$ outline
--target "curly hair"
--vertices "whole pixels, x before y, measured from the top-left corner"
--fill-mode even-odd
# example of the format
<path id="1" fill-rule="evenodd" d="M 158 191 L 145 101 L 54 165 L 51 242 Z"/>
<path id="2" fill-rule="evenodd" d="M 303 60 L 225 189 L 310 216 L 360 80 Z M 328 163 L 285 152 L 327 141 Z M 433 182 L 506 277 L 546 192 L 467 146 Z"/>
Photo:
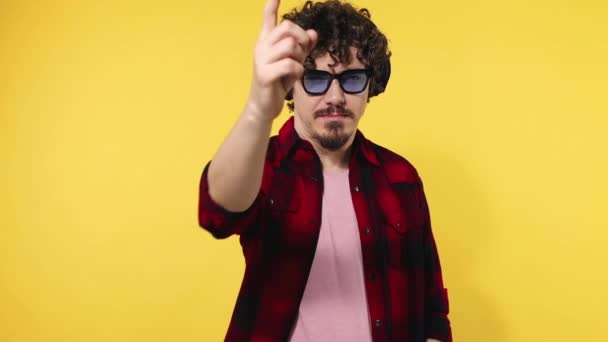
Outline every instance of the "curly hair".
<path id="1" fill-rule="evenodd" d="M 371 20 L 371 16 L 367 8 L 357 9 L 347 2 L 343 3 L 338 0 L 328 0 L 323 2 L 306 1 L 301 10 L 294 9 L 288 13 L 284 14 L 282 18 L 292 21 L 304 29 L 314 29 L 318 34 L 318 42 L 304 62 L 306 68 L 315 68 L 314 59 L 328 52 L 336 64 L 349 64 L 352 60 L 350 47 L 358 48 L 357 58 L 371 70 L 369 98 L 384 92 L 387 80 L 387 72 L 390 72 L 390 59 L 391 53 L 388 49 L 388 43 L 386 37 Z M 286 96 L 289 110 L 293 112 L 294 108 L 292 89 Z"/>

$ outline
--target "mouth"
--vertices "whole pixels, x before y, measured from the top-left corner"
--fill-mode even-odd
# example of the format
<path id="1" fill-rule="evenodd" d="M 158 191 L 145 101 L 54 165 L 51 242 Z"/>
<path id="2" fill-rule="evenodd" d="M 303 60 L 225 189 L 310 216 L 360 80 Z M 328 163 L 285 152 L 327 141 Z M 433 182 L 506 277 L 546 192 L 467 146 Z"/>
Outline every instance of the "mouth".
<path id="1" fill-rule="evenodd" d="M 325 123 L 340 123 L 344 122 L 349 119 L 354 120 L 354 113 L 345 107 L 339 106 L 328 106 L 327 108 L 318 111 L 314 113 L 315 120 L 318 119 Z"/>

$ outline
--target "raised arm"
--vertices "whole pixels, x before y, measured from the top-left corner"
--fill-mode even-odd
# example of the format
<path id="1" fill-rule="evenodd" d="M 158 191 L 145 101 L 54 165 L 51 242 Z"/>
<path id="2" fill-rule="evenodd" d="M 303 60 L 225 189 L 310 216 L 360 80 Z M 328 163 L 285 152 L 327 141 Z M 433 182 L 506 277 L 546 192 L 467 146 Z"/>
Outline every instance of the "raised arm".
<path id="1" fill-rule="evenodd" d="M 243 212 L 254 202 L 261 186 L 264 162 L 267 149 L 272 122 L 281 111 L 286 94 L 292 88 L 295 81 L 299 80 L 304 70 L 303 65 L 304 60 L 316 43 L 317 35 L 313 30 L 304 31 L 300 26 L 286 20 L 277 26 L 277 13 L 280 0 L 268 0 L 264 10 L 262 28 L 254 52 L 254 70 L 249 97 L 242 113 L 224 141 L 215 154 L 209 168 L 208 177 L 210 197 L 218 204 L 230 212 Z"/>

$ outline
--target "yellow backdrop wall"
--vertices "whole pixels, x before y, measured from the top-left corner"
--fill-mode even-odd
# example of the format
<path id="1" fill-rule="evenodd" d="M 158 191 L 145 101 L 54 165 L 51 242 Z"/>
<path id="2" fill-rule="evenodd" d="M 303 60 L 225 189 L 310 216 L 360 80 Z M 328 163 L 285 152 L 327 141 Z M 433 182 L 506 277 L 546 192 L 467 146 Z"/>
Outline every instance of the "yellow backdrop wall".
<path id="1" fill-rule="evenodd" d="M 217 241 L 196 226 L 197 182 L 201 171 L 241 111 L 249 85 L 253 47 L 261 22 L 264 0 L 246 1 L 30 1 L 4 0 L 0 2 L 0 341 L 220 341 L 224 336 L 242 276 L 243 261 L 237 239 Z M 374 20 L 388 36 L 393 54 L 393 76 L 387 93 L 372 100 L 360 127 L 369 138 L 403 155 L 416 165 L 424 179 L 451 302 L 453 328 L 456 341 L 608 341 L 606 328 L 608 237 L 608 152 L 608 19 L 606 1 L 441 1 L 361 0 L 354 3 L 370 8 Z M 282 12 L 302 2 L 283 1 Z M 275 131 L 288 116 L 287 111 L 275 122 Z"/>

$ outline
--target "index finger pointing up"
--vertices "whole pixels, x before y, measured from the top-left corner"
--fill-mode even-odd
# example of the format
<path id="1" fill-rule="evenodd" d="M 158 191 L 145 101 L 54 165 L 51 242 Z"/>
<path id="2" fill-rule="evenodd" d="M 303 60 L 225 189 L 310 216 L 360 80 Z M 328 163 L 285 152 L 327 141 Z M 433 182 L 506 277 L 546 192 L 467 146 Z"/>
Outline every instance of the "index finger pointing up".
<path id="1" fill-rule="evenodd" d="M 277 14 L 280 0 L 268 0 L 265 6 L 264 11 L 262 31 L 262 34 L 266 34 L 270 32 L 276 25 L 277 19 Z"/>

